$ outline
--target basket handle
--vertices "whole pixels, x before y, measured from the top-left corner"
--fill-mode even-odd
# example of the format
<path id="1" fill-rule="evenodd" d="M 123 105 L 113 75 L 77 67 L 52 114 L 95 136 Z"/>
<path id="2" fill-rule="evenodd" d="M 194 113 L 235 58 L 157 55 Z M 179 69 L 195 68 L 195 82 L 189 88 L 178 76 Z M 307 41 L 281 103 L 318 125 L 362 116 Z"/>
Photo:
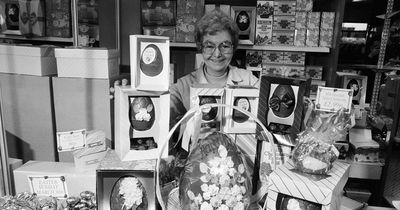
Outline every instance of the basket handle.
<path id="1" fill-rule="evenodd" d="M 266 136 L 265 137 L 269 140 L 270 144 L 274 144 L 273 137 L 272 135 L 255 115 L 248 111 L 232 105 L 213 103 L 208 103 L 210 104 L 206 104 L 199 106 L 197 106 L 192 108 L 188 111 L 186 113 L 173 127 L 169 132 L 167 136 L 167 141 L 164 141 L 160 148 L 156 164 L 156 195 L 162 209 L 166 209 L 161 193 L 159 179 L 159 171 L 161 157 L 168 144 L 169 140 L 179 125 L 189 117 L 191 117 L 198 111 L 211 107 L 218 107 L 231 108 L 235 110 L 239 111 L 247 115 L 258 124 L 260 125 Z M 272 145 L 270 147 L 272 151 L 273 157 L 272 165 L 273 169 L 274 171 L 276 167 L 275 160 L 276 158 L 275 147 Z"/>

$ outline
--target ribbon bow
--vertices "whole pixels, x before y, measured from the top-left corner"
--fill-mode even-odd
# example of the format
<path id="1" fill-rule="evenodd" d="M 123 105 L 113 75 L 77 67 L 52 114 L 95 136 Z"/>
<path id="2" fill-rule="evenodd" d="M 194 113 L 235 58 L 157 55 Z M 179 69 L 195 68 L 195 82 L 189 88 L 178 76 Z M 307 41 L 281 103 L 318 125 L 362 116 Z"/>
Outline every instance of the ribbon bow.
<path id="1" fill-rule="evenodd" d="M 21 18 L 22 23 L 25 24 L 29 21 L 30 21 L 30 25 L 34 25 L 38 20 L 38 18 L 35 12 L 33 12 L 29 14 L 27 12 L 23 12 L 20 18 Z"/>
<path id="2" fill-rule="evenodd" d="M 269 108 L 270 108 L 275 111 L 280 111 L 281 107 L 281 106 L 286 108 L 287 109 L 291 108 L 295 103 L 294 99 L 287 94 L 286 94 L 282 96 L 282 98 L 277 97 L 279 96 L 273 95 L 270 99 L 269 104 Z"/>

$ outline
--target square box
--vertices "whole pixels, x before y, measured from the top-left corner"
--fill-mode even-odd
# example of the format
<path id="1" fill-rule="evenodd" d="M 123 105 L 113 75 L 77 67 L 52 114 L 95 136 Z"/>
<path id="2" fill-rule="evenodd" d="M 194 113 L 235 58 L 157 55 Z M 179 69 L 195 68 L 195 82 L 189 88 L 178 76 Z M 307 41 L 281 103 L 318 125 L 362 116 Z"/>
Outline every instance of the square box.
<path id="1" fill-rule="evenodd" d="M 356 75 L 354 75 L 348 74 L 343 76 L 343 84 L 342 88 L 351 89 L 353 89 L 353 94 L 352 103 L 355 105 L 359 105 L 362 107 L 366 106 L 365 105 L 365 100 L 366 96 L 367 84 L 368 76 Z"/>
<path id="2" fill-rule="evenodd" d="M 288 65 L 287 64 L 285 74 L 282 76 L 293 77 L 304 77 L 305 73 L 304 68 L 304 66 Z"/>
<path id="3" fill-rule="evenodd" d="M 284 62 L 284 52 L 280 51 L 263 51 L 263 57 L 262 59 L 263 63 L 268 64 L 280 64 Z"/>
<path id="4" fill-rule="evenodd" d="M 296 11 L 312 11 L 313 7 L 313 0 L 296 0 Z"/>
<path id="5" fill-rule="evenodd" d="M 35 161 L 29 161 L 18 168 L 14 170 L 15 188 L 15 192 L 32 192 L 31 189 L 32 183 L 30 177 L 40 177 L 44 178 L 45 176 L 52 177 L 58 177 L 64 179 L 64 185 L 63 190 L 56 191 L 52 191 L 51 184 L 50 187 L 43 186 L 40 190 L 42 194 L 47 194 L 60 195 L 60 197 L 65 198 L 69 196 L 79 196 L 81 192 L 86 190 L 94 192 L 96 191 L 96 173 L 95 169 L 83 171 L 77 169 L 73 163 L 61 162 Z"/>
<path id="6" fill-rule="evenodd" d="M 75 167 L 79 170 L 83 171 L 88 170 L 95 170 L 101 161 L 105 156 L 107 152 L 107 150 L 103 151 L 102 151 L 89 154 L 80 156 L 74 156 L 74 161 Z"/>
<path id="7" fill-rule="evenodd" d="M 274 15 L 295 15 L 296 5 L 296 1 L 274 1 Z"/>
<path id="8" fill-rule="evenodd" d="M 262 53 L 263 53 L 262 51 L 252 50 L 246 50 L 246 68 L 247 70 L 256 71 L 261 71 L 262 69 L 262 57 L 263 59 Z"/>
<path id="9" fill-rule="evenodd" d="M 273 30 L 294 30 L 295 28 L 295 23 L 296 21 L 295 16 L 291 15 L 292 16 L 274 15 L 273 22 Z"/>
<path id="10" fill-rule="evenodd" d="M 143 34 L 145 35 L 162 36 L 169 37 L 169 40 L 173 42 L 175 41 L 176 32 L 175 31 L 175 26 L 143 26 Z"/>
<path id="11" fill-rule="evenodd" d="M 318 47 L 319 45 L 319 29 L 307 29 L 306 42 L 306 46 L 311 47 Z"/>
<path id="12" fill-rule="evenodd" d="M 327 47 L 331 48 L 333 45 L 333 30 L 327 29 L 322 29 L 321 27 L 320 31 L 319 44 L 320 47 Z"/>
<path id="13" fill-rule="evenodd" d="M 320 25 L 320 23 L 321 13 L 319 12 L 308 12 L 307 17 L 307 29 L 319 29 Z"/>
<path id="14" fill-rule="evenodd" d="M 321 15 L 321 19 L 320 28 L 327 30 L 325 29 L 333 30 L 334 28 L 335 16 L 335 12 L 322 12 Z"/>
<path id="15" fill-rule="evenodd" d="M 329 172 L 328 177 L 319 179 L 312 179 L 305 175 L 293 171 L 294 167 L 292 160 L 281 166 L 271 173 L 270 178 L 270 187 L 268 191 L 267 208 L 272 209 L 278 209 L 285 208 L 284 203 L 282 198 L 286 196 L 294 197 L 294 198 L 308 201 L 313 203 L 325 210 L 330 210 L 339 209 L 343 189 L 348 179 L 350 164 L 340 161 L 336 161 L 333 163 L 333 167 Z"/>
<path id="16" fill-rule="evenodd" d="M 256 88 L 244 87 L 237 86 L 239 87 L 229 87 L 225 89 L 225 104 L 226 104 L 238 107 L 253 114 L 255 117 L 257 114 L 259 91 L 260 90 Z M 224 131 L 227 133 L 245 133 L 250 134 L 255 133 L 257 124 L 254 119 L 243 113 L 237 110 L 230 108 L 226 108 L 224 116 Z"/>
<path id="17" fill-rule="evenodd" d="M 131 75 L 131 86 L 139 90 L 164 91 L 169 91 L 169 80 L 170 72 L 169 74 L 170 61 L 169 44 L 170 42 L 168 37 L 157 36 L 141 35 L 130 35 L 130 53 Z"/>
<path id="18" fill-rule="evenodd" d="M 291 52 L 287 51 L 289 52 L 284 52 L 284 64 L 302 65 L 306 64 L 305 63 L 305 53 L 303 52 Z"/>
<path id="19" fill-rule="evenodd" d="M 295 29 L 306 29 L 307 27 L 307 12 L 303 12 L 300 11 L 296 12 L 295 19 Z"/>
<path id="20" fill-rule="evenodd" d="M 170 100 L 170 96 L 169 92 L 143 91 L 134 89 L 130 86 L 115 86 L 115 150 L 121 160 L 126 161 L 132 160 L 151 159 L 156 158 L 161 152 L 162 145 L 169 143 L 167 138 L 169 131 L 169 108 L 164 108 L 169 106 Z M 168 153 L 168 149 L 162 152 L 162 157 L 167 157 Z"/>
<path id="21" fill-rule="evenodd" d="M 225 88 L 213 87 L 208 84 L 204 85 L 202 84 L 198 84 L 190 88 L 190 95 L 191 103 L 190 107 L 192 108 L 200 105 L 211 103 L 224 104 L 225 95 Z M 203 112 L 202 114 L 201 133 L 205 133 L 215 131 L 222 131 L 222 117 L 225 110 L 221 107 L 213 107 L 208 110 L 202 110 Z"/>
<path id="22" fill-rule="evenodd" d="M 124 185 L 129 181 L 136 184 L 136 186 L 133 185 L 129 188 L 140 186 L 140 190 L 145 192 L 142 198 L 142 203 L 148 203 L 139 207 L 142 209 L 156 210 L 156 184 L 155 171 L 156 161 L 155 159 L 147 160 L 125 161 L 121 161 L 114 150 L 109 150 L 99 165 L 96 172 L 96 192 L 98 209 L 109 210 L 118 209 L 122 209 L 121 203 L 119 203 L 120 199 L 116 198 L 116 196 L 121 188 L 121 184 Z"/>
<path id="23" fill-rule="evenodd" d="M 272 44 L 279 45 L 294 45 L 294 30 L 275 30 L 277 31 L 273 31 L 272 42 Z"/>
<path id="24" fill-rule="evenodd" d="M 263 75 L 278 75 L 283 76 L 285 74 L 286 70 L 286 66 L 274 64 L 263 64 L 263 69 L 261 73 Z"/>
<path id="25" fill-rule="evenodd" d="M 321 66 L 306 66 L 305 69 L 305 75 L 308 77 L 312 78 L 314 80 L 321 80 L 322 78 L 323 71 L 323 67 Z"/>
<path id="26" fill-rule="evenodd" d="M 119 54 L 118 50 L 97 49 L 93 48 L 85 48 L 80 49 L 56 48 L 55 51 L 55 56 L 57 61 L 57 65 L 58 77 L 68 77 L 87 78 L 106 79 L 114 77 L 119 75 L 119 63 L 118 65 Z"/>
<path id="27" fill-rule="evenodd" d="M 305 29 L 297 29 L 295 30 L 294 41 L 294 45 L 297 46 L 305 46 L 306 44 L 306 40 L 307 30 Z"/>
<path id="28" fill-rule="evenodd" d="M 56 59 L 54 56 L 54 48 L 46 46 L 21 46 L 4 44 L 0 44 L 0 72 L 3 73 L 24 74 L 28 75 L 41 76 L 52 75 L 57 74 L 57 68 Z"/>
<path id="29" fill-rule="evenodd" d="M 176 0 L 168 1 L 158 1 L 146 0 L 142 0 L 141 3 L 141 8 L 142 26 L 174 26 L 176 23 Z"/>
<path id="30" fill-rule="evenodd" d="M 248 45 L 254 45 L 256 18 L 256 9 L 255 7 L 243 6 L 231 6 L 231 16 L 236 24 L 237 24 L 239 31 L 239 44 Z"/>
<path id="31" fill-rule="evenodd" d="M 267 129 L 275 135 L 281 135 L 290 139 L 290 141 L 294 141 L 298 133 L 303 130 L 304 126 L 303 124 L 304 112 L 305 107 L 303 101 L 304 96 L 309 96 L 309 94 L 311 79 L 307 78 L 294 78 L 272 75 L 262 75 L 261 78 L 260 88 L 260 92 L 258 112 L 258 119 L 264 124 Z"/>

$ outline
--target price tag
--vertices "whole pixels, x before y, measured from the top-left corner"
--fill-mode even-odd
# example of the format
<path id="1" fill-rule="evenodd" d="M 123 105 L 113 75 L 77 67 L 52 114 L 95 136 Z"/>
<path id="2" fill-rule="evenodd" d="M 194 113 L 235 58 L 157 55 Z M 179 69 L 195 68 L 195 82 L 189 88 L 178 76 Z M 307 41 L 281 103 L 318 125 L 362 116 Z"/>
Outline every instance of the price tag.
<path id="1" fill-rule="evenodd" d="M 80 130 L 71 131 L 63 132 L 57 132 L 57 148 L 59 152 L 71 151 L 79 149 L 84 148 L 86 144 L 86 132 L 85 128 Z"/>
<path id="2" fill-rule="evenodd" d="M 29 184 L 31 192 L 31 193 L 35 193 L 39 196 L 50 196 L 60 198 L 67 198 L 68 196 L 67 186 L 65 176 L 61 175 L 52 175 L 50 176 L 44 175 L 40 176 L 28 176 Z"/>
<path id="3" fill-rule="evenodd" d="M 352 101 L 353 93 L 353 89 L 344 89 L 325 87 L 318 87 L 316 102 L 316 110 L 324 111 L 329 112 L 335 112 L 342 108 L 344 108 L 346 113 L 350 113 Z"/>

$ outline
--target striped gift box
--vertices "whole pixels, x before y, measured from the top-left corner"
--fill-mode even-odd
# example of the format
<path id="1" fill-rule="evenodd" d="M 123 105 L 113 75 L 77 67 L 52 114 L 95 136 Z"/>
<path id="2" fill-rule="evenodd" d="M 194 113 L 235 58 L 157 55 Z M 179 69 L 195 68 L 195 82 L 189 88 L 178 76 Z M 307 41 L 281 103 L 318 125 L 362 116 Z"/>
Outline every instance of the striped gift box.
<path id="1" fill-rule="evenodd" d="M 340 209 L 341 194 L 349 176 L 349 172 L 350 164 L 340 161 L 335 161 L 331 170 L 326 178 L 318 179 L 312 179 L 305 175 L 293 171 L 294 167 L 293 162 L 290 160 L 285 164 L 277 168 L 270 176 L 270 182 L 267 201 L 267 209 L 277 209 L 277 203 L 280 204 L 277 199 L 279 194 L 287 195 L 304 200 L 320 204 L 322 205 L 322 210 L 336 210 Z"/>

